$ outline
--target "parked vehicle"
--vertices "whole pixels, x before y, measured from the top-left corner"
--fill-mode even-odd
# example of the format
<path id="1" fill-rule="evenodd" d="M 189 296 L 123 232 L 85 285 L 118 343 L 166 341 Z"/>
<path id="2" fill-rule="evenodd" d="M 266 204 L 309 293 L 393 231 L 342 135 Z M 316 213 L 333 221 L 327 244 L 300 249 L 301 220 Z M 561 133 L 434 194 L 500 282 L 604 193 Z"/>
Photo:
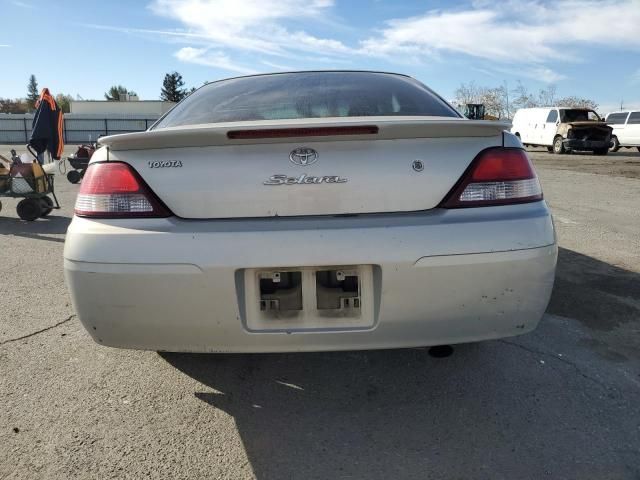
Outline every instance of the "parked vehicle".
<path id="1" fill-rule="evenodd" d="M 626 111 L 622 112 L 609 113 L 606 117 L 605 122 L 613 128 L 611 146 L 611 151 L 616 152 L 622 147 L 630 148 L 635 147 L 640 151 L 640 111 Z"/>
<path id="2" fill-rule="evenodd" d="M 407 76 L 372 72 L 334 71 L 285 73 L 248 76 L 209 83 L 188 96 L 147 131 L 102 138 L 82 181 L 64 249 L 65 276 L 78 317 L 97 343 L 115 347 L 177 351 L 228 352 L 308 351 L 410 347 L 478 341 L 516 335 L 534 330 L 546 309 L 553 285 L 557 248 L 552 220 L 533 166 L 517 138 L 505 130 L 509 123 L 467 119 L 427 87 Z"/>
<path id="3" fill-rule="evenodd" d="M 551 107 L 549 108 L 530 108 L 520 109 L 515 113 L 512 124 L 511 132 L 520 138 L 524 146 L 546 146 L 549 152 L 560 154 L 572 151 L 591 151 L 597 155 L 606 155 L 609 149 L 612 129 L 602 121 L 595 111 L 584 108 L 573 108 Z"/>

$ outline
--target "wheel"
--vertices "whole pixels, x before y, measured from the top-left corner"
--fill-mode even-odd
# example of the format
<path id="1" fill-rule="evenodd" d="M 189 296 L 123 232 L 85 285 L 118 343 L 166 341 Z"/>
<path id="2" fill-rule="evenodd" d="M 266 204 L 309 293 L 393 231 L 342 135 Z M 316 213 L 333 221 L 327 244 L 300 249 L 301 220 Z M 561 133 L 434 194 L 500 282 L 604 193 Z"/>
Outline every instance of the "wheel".
<path id="1" fill-rule="evenodd" d="M 616 136 L 612 136 L 611 141 L 611 146 L 609 150 L 609 151 L 613 152 L 617 152 L 620 148 L 620 145 L 618 140 Z"/>
<path id="2" fill-rule="evenodd" d="M 27 198 L 20 201 L 17 206 L 16 210 L 18 215 L 22 220 L 29 221 L 33 221 L 37 219 L 41 215 L 42 211 L 42 207 L 41 203 L 39 199 L 31 198 Z"/>
<path id="3" fill-rule="evenodd" d="M 636 147 L 639 153 L 640 151 L 640 146 L 638 147 Z"/>
<path id="4" fill-rule="evenodd" d="M 594 155 L 603 156 L 603 155 L 607 155 L 609 151 L 609 148 L 604 147 L 606 148 L 602 148 L 594 149 L 593 151 Z"/>
<path id="5" fill-rule="evenodd" d="M 556 154 L 563 154 L 565 153 L 565 149 L 563 143 L 563 138 L 560 136 L 556 136 L 554 140 L 553 147 L 553 152 Z"/>
<path id="6" fill-rule="evenodd" d="M 553 147 L 548 146 L 547 149 L 547 150 L 549 153 L 553 153 L 554 150 Z"/>
<path id="7" fill-rule="evenodd" d="M 0 201 L 0 212 L 2 209 L 2 204 Z"/>
<path id="8" fill-rule="evenodd" d="M 74 184 L 78 183 L 81 179 L 81 173 L 76 170 L 72 170 L 67 173 L 67 178 L 70 183 Z"/>
<path id="9" fill-rule="evenodd" d="M 41 216 L 44 217 L 50 214 L 53 209 L 54 204 L 51 198 L 47 196 L 45 196 L 40 199 L 42 211 Z"/>

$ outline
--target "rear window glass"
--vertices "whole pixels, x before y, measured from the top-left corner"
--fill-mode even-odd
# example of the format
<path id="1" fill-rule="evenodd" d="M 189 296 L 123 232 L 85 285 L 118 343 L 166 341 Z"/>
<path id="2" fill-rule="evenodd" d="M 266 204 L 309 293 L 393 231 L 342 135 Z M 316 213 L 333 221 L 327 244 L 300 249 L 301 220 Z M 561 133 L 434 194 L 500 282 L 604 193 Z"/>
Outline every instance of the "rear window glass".
<path id="1" fill-rule="evenodd" d="M 628 112 L 624 112 L 622 113 L 617 113 L 609 114 L 606 120 L 607 123 L 612 124 L 624 124 L 628 114 Z"/>
<path id="2" fill-rule="evenodd" d="M 640 112 L 633 112 L 629 117 L 628 124 L 640 124 Z"/>
<path id="3" fill-rule="evenodd" d="M 367 116 L 426 116 L 461 117 L 456 111 L 425 86 L 413 79 L 399 75 L 365 72 L 302 72 L 244 77 L 211 83 L 199 89 L 180 103 L 156 124 L 154 128 L 211 123 L 265 120 Z"/>

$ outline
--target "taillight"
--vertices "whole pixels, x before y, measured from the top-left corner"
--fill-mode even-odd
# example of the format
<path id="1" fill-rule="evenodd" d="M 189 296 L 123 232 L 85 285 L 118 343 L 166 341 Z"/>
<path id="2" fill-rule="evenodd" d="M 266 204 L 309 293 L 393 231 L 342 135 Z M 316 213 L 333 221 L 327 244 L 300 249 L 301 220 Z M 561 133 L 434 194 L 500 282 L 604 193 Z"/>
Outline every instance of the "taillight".
<path id="1" fill-rule="evenodd" d="M 527 155 L 524 150 L 513 148 L 492 148 L 481 152 L 471 164 L 460 180 L 447 196 L 440 206 L 447 208 L 458 208 L 482 206 L 500 205 L 538 201 L 543 198 L 541 187 L 534 169 Z"/>
<path id="2" fill-rule="evenodd" d="M 84 175 L 75 206 L 75 214 L 84 217 L 117 218 L 148 217 L 167 217 L 172 214 L 168 209 L 155 195 L 132 167 L 126 163 L 118 162 L 103 162 L 90 164 Z"/>

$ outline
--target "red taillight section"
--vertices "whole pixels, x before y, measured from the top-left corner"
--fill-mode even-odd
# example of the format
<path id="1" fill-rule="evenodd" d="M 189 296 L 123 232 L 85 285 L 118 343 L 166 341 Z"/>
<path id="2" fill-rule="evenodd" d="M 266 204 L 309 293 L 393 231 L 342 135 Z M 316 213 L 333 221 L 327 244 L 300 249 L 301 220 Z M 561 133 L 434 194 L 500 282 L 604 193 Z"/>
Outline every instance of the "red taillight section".
<path id="1" fill-rule="evenodd" d="M 368 135 L 377 134 L 379 130 L 377 126 L 373 125 L 363 126 L 327 127 L 293 128 L 267 129 L 240 130 L 230 131 L 226 134 L 229 139 L 259 139 L 276 138 L 299 137 L 330 136 L 355 135 Z"/>
<path id="2" fill-rule="evenodd" d="M 75 215 L 86 217 L 115 218 L 153 217 L 167 217 L 172 214 L 155 195 L 133 168 L 128 164 L 120 162 L 102 162 L 91 164 L 86 171 L 76 200 Z"/>
<path id="3" fill-rule="evenodd" d="M 542 191 L 535 171 L 525 151 L 520 149 L 510 148 L 491 148 L 480 153 L 472 163 L 458 183 L 447 196 L 440 206 L 447 208 L 459 208 L 533 202 L 542 199 Z"/>

